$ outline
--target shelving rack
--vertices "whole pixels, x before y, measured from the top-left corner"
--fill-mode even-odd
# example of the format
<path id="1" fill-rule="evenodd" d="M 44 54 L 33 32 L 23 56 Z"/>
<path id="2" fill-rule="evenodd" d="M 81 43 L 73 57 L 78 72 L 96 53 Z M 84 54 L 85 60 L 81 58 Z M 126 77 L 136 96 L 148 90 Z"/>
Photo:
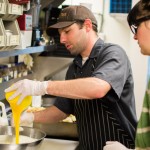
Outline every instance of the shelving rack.
<path id="1" fill-rule="evenodd" d="M 5 57 L 17 56 L 19 55 L 26 54 L 30 54 L 39 53 L 42 55 L 40 56 L 47 57 L 66 57 L 71 58 L 75 56 L 73 56 L 66 50 L 64 50 L 60 48 L 55 44 L 53 45 L 43 46 L 29 47 L 25 49 L 16 49 L 10 50 L 0 51 L 0 58 Z M 5 99 L 4 90 L 15 82 L 24 78 L 33 79 L 34 77 L 34 73 L 32 74 L 21 78 L 13 79 L 12 80 L 2 83 L 0 83 L 0 100 L 1 100 Z"/>
<path id="2" fill-rule="evenodd" d="M 54 51 L 54 50 L 56 47 L 56 45 L 51 45 L 53 46 L 42 46 L 30 47 L 23 49 L 16 49 L 0 51 L 0 57 L 7 57 L 20 55 L 24 54 L 28 54 L 41 52 L 46 51 Z"/>
<path id="3" fill-rule="evenodd" d="M 0 58 L 5 57 L 17 56 L 19 55 L 26 54 L 39 53 L 37 52 L 49 51 L 53 52 L 56 47 L 56 45 L 51 45 L 53 46 L 41 46 L 33 47 L 29 47 L 25 49 L 21 49 L 19 50 L 15 49 L 11 50 L 0 51 Z M 34 74 L 34 73 L 27 76 L 21 78 L 13 79 L 9 81 L 1 83 L 0 84 L 0 100 L 1 100 L 5 99 L 4 90 L 15 82 L 24 78 L 32 79 L 34 76 Z"/>

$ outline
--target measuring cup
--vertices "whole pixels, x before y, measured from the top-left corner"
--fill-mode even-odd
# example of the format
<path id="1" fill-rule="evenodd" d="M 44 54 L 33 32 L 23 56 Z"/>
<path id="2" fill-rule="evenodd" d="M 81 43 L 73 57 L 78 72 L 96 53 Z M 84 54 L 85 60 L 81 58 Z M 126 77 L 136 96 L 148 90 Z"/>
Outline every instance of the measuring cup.
<path id="1" fill-rule="evenodd" d="M 31 105 L 32 100 L 32 96 L 26 96 L 20 104 L 18 106 L 17 101 L 19 100 L 20 96 L 21 95 L 19 95 L 13 99 L 12 100 L 8 100 L 9 97 L 14 94 L 15 91 L 10 91 L 12 92 L 7 92 L 5 95 L 6 99 L 9 103 L 12 110 L 13 117 L 15 126 L 16 138 L 16 144 L 19 144 L 19 131 L 20 117 L 21 113 L 29 106 Z"/>
<path id="2" fill-rule="evenodd" d="M 0 101 L 0 105 L 2 109 L 2 115 L 0 117 L 0 126 L 7 126 L 8 124 L 8 119 L 6 113 L 5 105 L 1 102 Z"/>

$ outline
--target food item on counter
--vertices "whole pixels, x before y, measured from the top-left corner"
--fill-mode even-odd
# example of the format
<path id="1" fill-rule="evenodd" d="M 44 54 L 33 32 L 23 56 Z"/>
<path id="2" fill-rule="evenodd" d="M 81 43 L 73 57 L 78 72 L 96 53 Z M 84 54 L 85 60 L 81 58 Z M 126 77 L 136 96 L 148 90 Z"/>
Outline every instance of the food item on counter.
<path id="1" fill-rule="evenodd" d="M 76 122 L 76 117 L 75 116 L 71 114 L 71 115 L 68 116 L 68 117 L 61 121 L 62 122 L 67 122 L 72 123 Z M 30 112 L 35 112 L 44 110 L 47 108 L 41 107 L 27 107 L 29 108 L 25 111 Z"/>
<path id="2" fill-rule="evenodd" d="M 5 95 L 6 99 L 9 103 L 12 110 L 12 113 L 15 126 L 15 132 L 16 140 L 16 144 L 20 143 L 19 142 L 19 132 L 20 120 L 20 116 L 23 111 L 30 105 L 31 105 L 32 99 L 32 97 L 30 96 L 25 97 L 23 101 L 18 105 L 17 103 L 19 98 L 21 97 L 19 96 L 16 97 L 12 100 L 8 100 L 9 97 L 14 94 L 15 91 L 11 91 L 13 92 L 7 92 Z"/>
<path id="3" fill-rule="evenodd" d="M 75 116 L 71 114 L 72 115 L 70 115 L 66 118 L 63 120 L 61 121 L 63 122 L 67 122 L 72 123 L 76 122 L 76 117 Z"/>
<path id="4" fill-rule="evenodd" d="M 25 111 L 30 112 L 34 112 L 41 111 L 45 109 L 44 107 L 27 107 L 29 108 Z"/>
<path id="5" fill-rule="evenodd" d="M 0 144 L 16 144 L 16 140 L 15 142 L 16 138 L 15 140 L 15 135 L 0 135 Z M 19 138 L 20 139 L 18 144 L 29 143 L 35 142 L 37 139 L 22 135 L 20 135 Z"/>

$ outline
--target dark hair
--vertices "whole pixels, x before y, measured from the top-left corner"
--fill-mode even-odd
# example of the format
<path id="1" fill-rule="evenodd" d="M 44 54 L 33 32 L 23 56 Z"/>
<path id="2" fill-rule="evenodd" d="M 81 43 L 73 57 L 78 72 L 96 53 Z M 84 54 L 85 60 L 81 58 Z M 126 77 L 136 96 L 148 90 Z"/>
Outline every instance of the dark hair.
<path id="1" fill-rule="evenodd" d="M 136 24 L 137 20 L 143 17 L 150 16 L 150 0 L 141 0 L 132 8 L 127 17 L 127 19 L 129 26 Z"/>
<path id="2" fill-rule="evenodd" d="M 77 20 L 76 22 L 80 27 L 81 29 L 83 27 L 84 21 L 82 20 Z M 97 25 L 96 26 L 93 22 L 92 24 L 92 27 L 95 32 L 97 33 L 98 32 Z"/>
<path id="3" fill-rule="evenodd" d="M 145 9 L 149 9 L 150 11 L 150 1 L 148 0 L 141 0 L 141 1 L 143 5 L 144 8 L 145 6 Z"/>

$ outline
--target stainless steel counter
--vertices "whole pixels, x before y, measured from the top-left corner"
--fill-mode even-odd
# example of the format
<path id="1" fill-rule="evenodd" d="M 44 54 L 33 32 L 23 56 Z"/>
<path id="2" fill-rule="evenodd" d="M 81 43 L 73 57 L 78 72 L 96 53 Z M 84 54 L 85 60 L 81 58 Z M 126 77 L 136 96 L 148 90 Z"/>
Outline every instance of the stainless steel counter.
<path id="1" fill-rule="evenodd" d="M 45 138 L 38 146 L 34 147 L 28 147 L 27 150 L 61 150 L 59 149 L 64 150 L 75 150 L 76 146 L 77 148 L 78 142 L 78 141 L 65 140 L 57 139 Z"/>

